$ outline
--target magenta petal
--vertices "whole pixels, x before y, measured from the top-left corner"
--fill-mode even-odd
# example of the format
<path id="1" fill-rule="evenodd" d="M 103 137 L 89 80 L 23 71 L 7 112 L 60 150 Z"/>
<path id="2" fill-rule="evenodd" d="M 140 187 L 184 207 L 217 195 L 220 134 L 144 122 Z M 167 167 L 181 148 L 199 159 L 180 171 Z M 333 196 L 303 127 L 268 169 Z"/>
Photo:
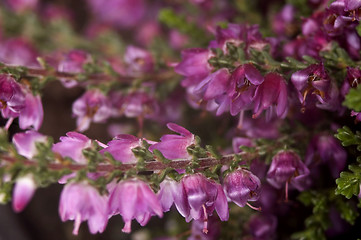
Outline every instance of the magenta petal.
<path id="1" fill-rule="evenodd" d="M 190 136 L 192 135 L 191 132 L 190 132 L 186 129 L 174 123 L 168 123 L 167 126 L 169 129 L 184 136 Z"/>
<path id="2" fill-rule="evenodd" d="M 261 74 L 253 65 L 249 64 L 244 64 L 245 74 L 246 78 L 254 85 L 260 85 L 264 80 L 263 76 Z"/>
<path id="3" fill-rule="evenodd" d="M 37 152 L 35 143 L 37 142 L 41 142 L 45 143 L 47 139 L 47 137 L 37 132 L 30 130 L 23 133 L 18 133 L 13 136 L 13 142 L 19 154 L 29 159 L 31 159 Z"/>
<path id="4" fill-rule="evenodd" d="M 222 187 L 220 184 L 216 184 L 217 188 L 217 197 L 215 203 L 215 208 L 217 212 L 218 215 L 222 221 L 227 221 L 229 217 L 229 212 L 227 199 L 224 192 Z"/>
<path id="5" fill-rule="evenodd" d="M 26 129 L 32 127 L 36 130 L 39 130 L 43 121 L 43 113 L 44 115 L 41 99 L 39 95 L 35 96 L 33 96 L 30 92 L 26 94 L 25 101 L 25 108 L 20 112 L 19 119 L 19 124 L 21 129 Z"/>

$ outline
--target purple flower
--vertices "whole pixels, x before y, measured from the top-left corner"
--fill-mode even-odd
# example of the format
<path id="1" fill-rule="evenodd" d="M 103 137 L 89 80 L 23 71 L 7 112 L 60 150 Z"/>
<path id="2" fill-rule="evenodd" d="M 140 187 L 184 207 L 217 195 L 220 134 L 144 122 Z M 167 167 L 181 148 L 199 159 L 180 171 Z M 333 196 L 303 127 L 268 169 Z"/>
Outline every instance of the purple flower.
<path id="1" fill-rule="evenodd" d="M 264 79 L 260 72 L 251 64 L 245 64 L 236 68 L 232 74 L 229 87 L 227 93 L 231 100 L 230 103 L 230 112 L 233 117 L 241 111 L 246 109 L 250 105 L 253 100 L 255 95 L 256 87 L 263 83 Z"/>
<path id="2" fill-rule="evenodd" d="M 249 171 L 241 168 L 237 170 L 226 175 L 223 183 L 224 189 L 228 198 L 239 206 L 244 207 L 248 201 L 257 201 L 259 197 L 261 183 L 258 177 L 253 174 Z"/>
<path id="3" fill-rule="evenodd" d="M 344 148 L 340 144 L 338 140 L 331 135 L 324 134 L 320 134 L 315 136 L 310 142 L 307 150 L 305 158 L 305 162 L 308 166 L 313 167 L 321 161 L 323 163 L 327 163 L 331 172 L 333 177 L 335 178 L 339 177 L 339 173 L 345 168 L 347 158 L 347 154 Z"/>
<path id="4" fill-rule="evenodd" d="M 33 158 L 37 153 L 36 145 L 35 144 L 36 142 L 40 142 L 45 143 L 47 139 L 47 137 L 35 131 L 30 130 L 23 133 L 16 133 L 13 137 L 13 145 L 14 143 L 16 149 L 19 154 L 29 159 Z"/>
<path id="5" fill-rule="evenodd" d="M 131 93 L 122 99 L 121 106 L 117 109 L 116 102 L 115 104 L 115 108 L 126 116 L 127 117 L 140 117 L 151 118 L 155 117 L 158 113 L 159 111 L 159 107 L 158 103 L 154 97 L 154 96 L 155 95 L 140 91 L 135 92 Z"/>
<path id="6" fill-rule="evenodd" d="M 107 143 L 108 147 L 105 148 L 100 151 L 98 151 L 102 154 L 104 154 L 104 152 L 109 152 L 114 158 L 114 159 L 123 163 L 133 163 L 137 162 L 137 157 L 133 154 L 132 149 L 141 146 L 142 142 L 142 139 L 140 139 L 134 136 L 125 134 L 121 134 L 117 136 L 116 135 L 115 139 Z"/>
<path id="7" fill-rule="evenodd" d="M 305 180 L 308 176 L 310 172 L 309 170 L 296 153 L 292 151 L 280 151 L 272 158 L 272 162 L 267 174 L 267 181 L 273 186 L 277 188 L 281 188 L 283 184 L 287 184 L 289 183 L 297 189 L 301 191 L 305 188 L 304 185 Z"/>
<path id="8" fill-rule="evenodd" d="M 263 214 L 259 215 L 253 215 L 249 221 L 249 229 L 252 235 L 253 236 L 258 240 L 268 240 L 275 239 L 275 235 L 277 226 L 277 218 L 273 215 L 268 215 Z"/>
<path id="9" fill-rule="evenodd" d="M 188 204 L 183 186 L 181 183 L 176 181 L 169 178 L 165 178 L 160 185 L 160 189 L 157 195 L 163 210 L 163 212 L 165 212 L 169 211 L 171 207 L 174 203 L 179 213 L 184 217 L 188 216 L 189 214 L 189 208 L 187 204 Z"/>
<path id="10" fill-rule="evenodd" d="M 160 138 L 161 142 L 157 143 L 149 147 L 149 150 L 152 151 L 155 149 L 159 150 L 163 154 L 165 158 L 173 160 L 174 159 L 186 159 L 191 158 L 187 151 L 187 147 L 195 143 L 195 139 L 193 134 L 186 129 L 176 124 L 172 123 L 168 123 L 167 126 L 170 130 L 180 134 L 180 135 L 169 134 L 165 135 Z"/>
<path id="11" fill-rule="evenodd" d="M 110 101 L 107 98 L 101 91 L 97 90 L 89 90 L 78 99 L 74 102 L 72 107 L 73 115 L 77 117 L 77 130 L 82 132 L 88 129 L 91 121 L 98 123 L 103 122 L 111 116 L 112 112 Z"/>
<path id="12" fill-rule="evenodd" d="M 353 117 L 357 117 L 355 119 L 355 121 L 359 121 L 360 123 L 361 119 L 361 112 L 356 112 L 352 110 L 351 112 L 351 116 Z"/>
<path id="13" fill-rule="evenodd" d="M 74 73 L 80 73 L 84 72 L 83 66 L 91 61 L 91 56 L 87 53 L 81 50 L 72 50 L 65 55 L 63 60 L 60 61 L 57 68 L 59 72 Z M 78 84 L 76 80 L 68 79 L 60 79 L 64 86 L 68 88 L 74 87 Z"/>
<path id="14" fill-rule="evenodd" d="M 330 81 L 329 77 L 326 72 L 322 63 L 320 64 L 315 64 L 311 65 L 305 69 L 296 72 L 291 75 L 291 80 L 296 89 L 297 89 L 298 93 L 299 100 L 304 107 L 306 103 L 306 98 L 310 94 L 315 95 L 320 103 L 326 103 L 328 96 L 328 92 L 330 88 Z"/>
<path id="15" fill-rule="evenodd" d="M 146 11 L 146 5 L 144 0 L 88 0 L 90 7 L 94 14 L 96 18 L 105 23 L 111 24 L 120 27 L 125 28 L 129 28 L 135 26 L 143 17 Z"/>
<path id="16" fill-rule="evenodd" d="M 287 97 L 287 86 L 284 79 L 279 75 L 275 73 L 268 73 L 265 77 L 264 82 L 258 86 L 255 93 L 254 102 L 253 118 L 257 118 L 261 114 L 263 110 L 267 110 L 266 114 L 266 118 L 270 120 L 274 110 L 278 117 L 282 118 L 286 117 L 287 113 L 288 106 Z"/>
<path id="17" fill-rule="evenodd" d="M 107 205 L 108 197 L 100 195 L 97 189 L 96 189 L 85 182 L 80 182 L 78 183 L 72 183 L 68 184 L 64 187 L 60 197 L 59 212 L 62 221 L 71 220 L 75 220 L 73 232 L 74 235 L 77 235 L 81 222 L 87 220 L 90 232 L 94 234 L 98 232 L 101 233 L 104 231 L 107 224 L 108 218 Z"/>
<path id="18" fill-rule="evenodd" d="M 27 92 L 25 96 L 25 106 L 21 111 L 19 117 L 19 124 L 21 129 L 26 129 L 31 127 L 35 129 L 35 130 L 39 130 L 42 124 L 43 120 L 43 114 L 44 116 L 43 108 L 40 95 L 38 95 L 34 96 L 31 92 Z"/>
<path id="19" fill-rule="evenodd" d="M 20 111 L 25 107 L 25 95 L 23 92 L 21 85 L 16 82 L 14 78 L 13 78 L 9 75 L 4 74 L 0 74 L 0 106 L 3 118 L 17 117 L 18 116 Z"/>
<path id="20" fill-rule="evenodd" d="M 220 239 L 221 225 L 219 219 L 215 216 L 210 216 L 208 219 L 208 231 L 206 234 L 204 231 L 204 225 L 203 221 L 199 220 L 194 220 L 192 221 L 191 234 L 187 239 L 188 240 L 213 240 Z"/>
<path id="21" fill-rule="evenodd" d="M 143 73 L 148 73 L 153 71 L 154 65 L 154 61 L 152 55 L 147 51 L 137 47 L 133 46 L 128 46 L 125 53 L 124 58 L 125 63 L 128 65 L 128 73 L 131 75 L 137 75 Z"/>
<path id="22" fill-rule="evenodd" d="M 15 186 L 13 190 L 13 194 L 12 207 L 15 212 L 21 212 L 26 206 L 32 198 L 35 192 L 36 188 L 36 184 L 32 176 L 31 175 L 27 175 L 21 177 L 16 180 Z"/>
<path id="23" fill-rule="evenodd" d="M 207 61 L 214 55 L 211 50 L 207 49 L 193 48 L 194 49 L 189 49 L 182 51 L 182 61 L 175 66 L 175 72 L 185 77 L 185 78 L 182 82 L 182 86 L 186 87 L 198 84 L 200 82 L 212 72 L 212 66 Z"/>
<path id="24" fill-rule="evenodd" d="M 150 187 L 145 182 L 138 180 L 134 179 L 132 180 L 127 180 L 119 182 L 114 188 L 110 194 L 109 203 L 109 214 L 115 215 L 119 213 L 122 217 L 125 225 L 122 231 L 127 233 L 131 233 L 131 223 L 132 219 L 136 219 L 142 226 L 146 225 L 152 215 L 157 215 L 162 218 L 163 214 L 162 207 L 157 197 Z"/>
<path id="25" fill-rule="evenodd" d="M 23 39 L 18 38 L 16 39 L 11 39 L 1 43 L 0 46 L 0 62 L 6 63 L 6 64 L 18 66 L 35 67 L 39 68 L 39 65 L 36 59 L 38 55 L 31 45 Z"/>
<path id="26" fill-rule="evenodd" d="M 290 4 L 286 4 L 278 14 L 276 14 L 272 22 L 272 28 L 277 35 L 292 36 L 292 35 L 296 29 L 296 28 L 291 25 L 294 24 L 296 10 L 294 6 Z"/>
<path id="27" fill-rule="evenodd" d="M 208 233 L 208 216 L 212 215 L 214 210 L 216 210 L 221 220 L 224 221 L 228 220 L 229 214 L 227 199 L 225 195 L 221 185 L 213 181 L 208 179 L 200 173 L 196 173 L 198 174 L 187 175 L 182 178 L 181 182 L 183 186 L 190 211 L 190 215 L 186 216 L 186 221 L 188 222 L 192 219 L 196 220 L 203 219 L 204 225 L 203 232 Z"/>
<path id="28" fill-rule="evenodd" d="M 53 145 L 52 149 L 53 151 L 58 153 L 63 157 L 69 157 L 78 163 L 87 163 L 87 159 L 85 157 L 82 153 L 82 150 L 91 147 L 91 141 L 89 138 L 82 134 L 75 132 L 69 132 L 64 136 L 60 137 L 60 142 Z"/>
<path id="29" fill-rule="evenodd" d="M 16 12 L 19 13 L 23 12 L 26 10 L 35 10 L 38 4 L 38 0 L 6 0 L 6 2 L 10 7 L 12 9 Z"/>

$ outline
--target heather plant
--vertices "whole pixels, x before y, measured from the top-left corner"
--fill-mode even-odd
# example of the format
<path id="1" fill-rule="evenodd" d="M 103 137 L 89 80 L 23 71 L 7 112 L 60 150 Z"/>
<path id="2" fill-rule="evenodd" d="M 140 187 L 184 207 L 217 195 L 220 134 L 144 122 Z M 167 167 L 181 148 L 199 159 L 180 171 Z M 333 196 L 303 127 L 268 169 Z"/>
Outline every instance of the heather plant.
<path id="1" fill-rule="evenodd" d="M 64 222 L 54 226 L 33 222 L 26 239 L 71 239 L 74 234 L 79 239 L 235 239 L 269 240 L 276 239 L 348 239 L 360 237 L 361 179 L 361 134 L 359 130 L 361 118 L 361 0 L 222 1 L 218 0 L 160 1 L 138 0 L 86 0 L 80 1 L 6 0 L 0 3 L 0 201 L 25 220 L 28 209 L 36 209 L 34 214 L 39 220 L 54 216 Z M 58 212 L 45 210 L 55 199 L 47 200 L 46 191 L 56 196 Z M 0 238 L 18 239 L 6 231 L 2 232 L 0 223 Z M 45 203 L 42 208 L 34 208 L 37 201 Z M 10 212 L 3 217 L 15 217 Z"/>

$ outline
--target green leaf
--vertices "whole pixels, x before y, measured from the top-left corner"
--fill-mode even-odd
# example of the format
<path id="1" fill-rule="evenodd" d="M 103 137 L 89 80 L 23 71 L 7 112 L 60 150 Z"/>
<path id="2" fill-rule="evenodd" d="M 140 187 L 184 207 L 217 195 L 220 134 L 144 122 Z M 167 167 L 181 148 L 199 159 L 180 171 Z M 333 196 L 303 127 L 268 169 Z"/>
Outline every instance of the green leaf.
<path id="1" fill-rule="evenodd" d="M 341 172 L 340 177 L 341 178 L 336 179 L 337 188 L 335 193 L 338 194 L 344 195 L 346 198 L 350 199 L 353 195 L 357 196 L 359 193 L 360 186 L 361 180 L 361 167 L 359 166 L 354 165 L 350 165 L 349 168 L 352 172 L 345 171 Z"/>
<path id="2" fill-rule="evenodd" d="M 354 134 L 349 127 L 345 126 L 344 127 L 337 130 L 337 134 L 335 134 L 335 137 L 340 140 L 343 146 L 357 145 L 361 145 L 361 136 L 360 132 L 357 132 Z"/>
<path id="3" fill-rule="evenodd" d="M 348 94 L 346 95 L 345 100 L 343 103 L 344 106 L 348 107 L 348 108 L 356 111 L 359 112 L 361 111 L 361 85 L 360 85 L 356 88 L 351 88 Z"/>

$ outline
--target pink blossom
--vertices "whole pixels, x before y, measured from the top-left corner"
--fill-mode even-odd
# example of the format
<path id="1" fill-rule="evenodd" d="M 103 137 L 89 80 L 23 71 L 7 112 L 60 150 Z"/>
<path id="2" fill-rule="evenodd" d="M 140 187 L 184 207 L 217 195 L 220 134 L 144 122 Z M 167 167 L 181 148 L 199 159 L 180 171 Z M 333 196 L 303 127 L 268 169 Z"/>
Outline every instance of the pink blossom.
<path id="1" fill-rule="evenodd" d="M 143 49 L 133 46 L 128 46 L 125 53 L 124 57 L 124 61 L 128 66 L 128 74 L 133 75 L 137 75 L 143 73 L 148 73 L 153 71 L 154 63 L 154 61 L 152 55 L 147 51 Z"/>
<path id="2" fill-rule="evenodd" d="M 101 233 L 104 231 L 108 221 L 107 206 L 108 197 L 100 195 L 97 189 L 96 189 L 85 182 L 81 182 L 77 183 L 72 183 L 65 185 L 62 192 L 60 197 L 59 212 L 62 221 L 71 220 L 75 220 L 73 232 L 74 235 L 77 235 L 81 222 L 87 220 L 90 232 L 94 234 L 98 232 Z"/>
<path id="3" fill-rule="evenodd" d="M 0 74 L 0 106 L 3 118 L 17 117 L 22 109 L 24 109 L 25 105 L 25 94 L 23 93 L 22 86 L 18 83 L 10 75 L 4 74 Z"/>
<path id="4" fill-rule="evenodd" d="M 152 215 L 158 215 L 159 217 L 163 217 L 162 207 L 154 192 L 152 190 L 147 184 L 139 180 L 133 179 L 119 182 L 114 188 L 110 194 L 109 203 L 109 213 L 114 215 L 119 213 L 122 217 L 125 225 L 122 231 L 127 233 L 131 233 L 131 223 L 132 219 L 136 219 L 142 226 L 146 225 Z"/>
<path id="5" fill-rule="evenodd" d="M 193 134 L 186 129 L 176 124 L 172 123 L 168 123 L 167 126 L 170 130 L 180 134 L 180 135 L 169 134 L 165 135 L 160 138 L 161 142 L 155 144 L 149 147 L 149 150 L 152 151 L 157 148 L 167 159 L 178 159 L 189 158 L 190 156 L 187 151 L 187 147 L 195 143 L 195 139 Z"/>
<path id="6" fill-rule="evenodd" d="M 103 122 L 111 116 L 112 112 L 110 101 L 108 99 L 100 90 L 94 89 L 96 90 L 89 90 L 73 103 L 72 110 L 74 116 L 77 117 L 77 130 L 82 132 L 88 129 L 92 121 L 98 123 Z"/>
<path id="7" fill-rule="evenodd" d="M 58 153 L 63 157 L 69 157 L 78 163 L 87 163 L 87 159 L 85 157 L 82 153 L 82 150 L 86 148 L 91 147 L 91 139 L 90 139 L 84 135 L 76 132 L 69 132 L 64 136 L 60 137 L 60 141 L 59 143 L 55 143 L 52 148 L 53 151 Z"/>
<path id="8" fill-rule="evenodd" d="M 25 96 L 25 105 L 24 109 L 21 110 L 19 117 L 19 124 L 21 129 L 27 129 L 31 127 L 35 129 L 35 130 L 39 130 L 42 124 L 43 120 L 43 114 L 44 116 L 43 108 L 40 95 L 38 95 L 34 96 L 31 92 L 28 91 Z"/>

